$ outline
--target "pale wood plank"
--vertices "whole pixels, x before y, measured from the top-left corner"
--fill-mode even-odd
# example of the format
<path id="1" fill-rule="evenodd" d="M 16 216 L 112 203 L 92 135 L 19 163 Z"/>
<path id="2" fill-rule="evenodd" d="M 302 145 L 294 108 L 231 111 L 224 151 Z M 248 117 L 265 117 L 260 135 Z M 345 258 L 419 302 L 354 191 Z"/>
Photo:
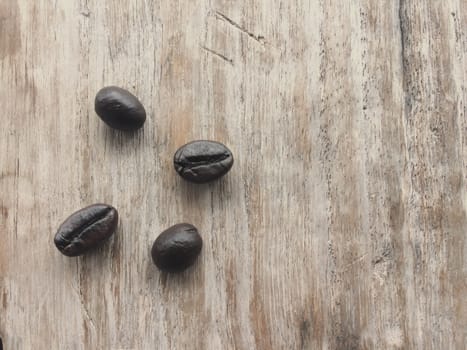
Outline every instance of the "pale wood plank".
<path id="1" fill-rule="evenodd" d="M 403 0 L 392 1 L 280 0 L 235 2 L 222 0 L 172 1 L 23 1 L 3 0 L 0 4 L 0 99 L 3 112 L 0 145 L 0 333 L 6 349 L 461 349 L 467 344 L 466 142 L 466 47 L 467 8 L 463 0 L 427 1 Z M 99 250 L 76 260 L 61 256 L 52 244 L 53 234 L 62 220 L 75 210 L 95 202 L 108 202 L 119 210 L 121 221 L 116 236 Z M 232 148 L 235 166 L 223 181 L 203 186 L 188 185 L 176 176 L 171 162 L 174 151 L 187 141 L 204 138 L 219 140 Z M 205 241 L 199 263 L 181 276 L 167 276 L 158 272 L 150 260 L 149 249 L 158 232 L 181 220 L 197 225 Z M 130 136 L 106 128 L 93 111 L 94 94 L 103 86 L 112 84 L 125 87 L 139 96 L 150 116 L 143 130 Z"/>

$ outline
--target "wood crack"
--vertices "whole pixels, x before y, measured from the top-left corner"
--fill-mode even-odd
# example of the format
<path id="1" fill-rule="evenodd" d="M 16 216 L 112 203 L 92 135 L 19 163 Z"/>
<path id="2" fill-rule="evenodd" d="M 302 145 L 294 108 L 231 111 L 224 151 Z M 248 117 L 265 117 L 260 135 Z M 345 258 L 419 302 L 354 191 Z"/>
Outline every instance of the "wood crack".
<path id="1" fill-rule="evenodd" d="M 218 11 L 215 11 L 216 18 L 220 20 L 222 20 L 233 26 L 233 27 L 247 35 L 249 37 L 256 41 L 262 45 L 264 45 L 264 36 L 260 35 L 256 35 L 240 25 L 222 13 Z"/>
<path id="2" fill-rule="evenodd" d="M 80 306 L 87 321 L 92 327 L 95 332 L 97 329 L 94 322 L 84 301 L 84 296 L 81 289 L 81 279 L 79 275 L 78 280 L 78 288 L 77 288 L 72 284 L 71 283 L 72 289 L 78 298 L 80 305 Z M 79 264 L 78 267 L 79 269 Z"/>
<path id="3" fill-rule="evenodd" d="M 202 49 L 209 53 L 214 55 L 219 58 L 232 65 L 233 67 L 234 63 L 233 60 L 218 52 L 212 49 L 205 47 L 206 46 L 201 46 Z"/>
<path id="4" fill-rule="evenodd" d="M 85 17 L 89 18 L 91 14 L 91 12 L 88 6 L 88 1 L 86 1 L 88 0 L 84 1 L 83 9 L 80 12 L 81 15 Z"/>
<path id="5" fill-rule="evenodd" d="M 408 59 L 406 58 L 407 52 L 406 53 L 407 41 L 408 38 L 407 33 L 407 24 L 404 19 L 405 5 L 406 5 L 405 0 L 399 0 L 399 7 L 398 11 L 399 25 L 401 41 L 401 51 L 402 73 L 402 78 L 404 95 L 407 95 L 407 77 L 409 69 L 408 64 Z M 407 96 L 405 96 L 405 103 L 406 105 L 410 102 L 407 100 Z"/>

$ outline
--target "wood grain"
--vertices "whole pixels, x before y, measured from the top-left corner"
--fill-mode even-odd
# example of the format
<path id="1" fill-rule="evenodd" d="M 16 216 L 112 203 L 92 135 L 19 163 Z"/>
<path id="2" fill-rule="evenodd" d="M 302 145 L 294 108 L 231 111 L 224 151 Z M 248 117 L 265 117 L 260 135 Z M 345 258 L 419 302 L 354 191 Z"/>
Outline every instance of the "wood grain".
<path id="1" fill-rule="evenodd" d="M 0 335 L 6 349 L 215 349 L 263 350 L 288 349 L 464 349 L 467 342 L 467 197 L 466 193 L 467 127 L 466 109 L 467 39 L 467 3 L 462 0 L 406 0 L 384 1 L 360 0 L 249 0 L 241 2 L 222 0 L 167 1 L 131 0 L 27 1 L 1 0 L 0 5 L 0 100 L 2 109 L 0 141 Z M 53 245 L 53 236 L 60 223 L 72 212 L 94 202 L 106 202 L 118 208 L 121 222 L 114 238 L 97 251 L 76 259 L 64 258 Z M 212 139 L 225 143 L 235 153 L 234 169 L 222 180 L 202 187 L 186 183 L 176 176 L 171 159 L 178 146 L 195 139 Z M 204 239 L 204 249 L 196 265 L 182 275 L 163 275 L 153 265 L 148 251 L 159 232 L 180 221 L 197 225 Z M 119 85 L 139 96 L 149 114 L 144 129 L 132 135 L 109 130 L 93 112 L 94 94 L 105 85 Z"/>

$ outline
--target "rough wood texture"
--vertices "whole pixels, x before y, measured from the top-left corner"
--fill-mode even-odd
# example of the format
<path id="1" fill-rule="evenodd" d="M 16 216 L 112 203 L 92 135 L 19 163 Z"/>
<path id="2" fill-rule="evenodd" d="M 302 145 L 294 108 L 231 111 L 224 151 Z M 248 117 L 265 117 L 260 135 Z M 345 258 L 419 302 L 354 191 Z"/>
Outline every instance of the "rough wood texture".
<path id="1" fill-rule="evenodd" d="M 186 1 L 136 0 L 27 0 L 0 0 L 0 100 L 2 109 L 0 139 L 0 333 L 6 349 L 243 349 L 247 350 L 304 349 L 464 349 L 467 342 L 467 198 L 466 193 L 467 127 L 466 108 L 467 36 L 467 3 L 463 0 L 294 0 L 200 0 Z M 59 224 L 72 212 L 93 202 L 107 202 L 119 209 L 121 220 L 116 236 L 98 251 L 77 259 L 64 258 L 53 246 L 53 236 Z M 235 154 L 235 167 L 224 180 L 203 187 L 184 183 L 174 172 L 171 159 L 176 149 L 187 141 L 200 138 L 215 139 L 228 145 Z M 204 238 L 204 249 L 197 265 L 179 276 L 162 275 L 152 264 L 149 253 L 153 241 L 163 229 L 183 220 L 197 225 Z M 143 130 L 131 135 L 112 131 L 99 120 L 92 109 L 95 93 L 105 85 L 121 85 L 136 94 L 146 106 L 149 118 Z"/>

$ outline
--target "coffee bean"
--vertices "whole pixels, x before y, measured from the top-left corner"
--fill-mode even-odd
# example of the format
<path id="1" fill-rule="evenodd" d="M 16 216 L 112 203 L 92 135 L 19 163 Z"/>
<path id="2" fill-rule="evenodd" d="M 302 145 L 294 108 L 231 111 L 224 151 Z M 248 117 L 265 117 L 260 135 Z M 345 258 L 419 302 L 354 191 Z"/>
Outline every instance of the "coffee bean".
<path id="1" fill-rule="evenodd" d="M 218 142 L 202 140 L 188 143 L 177 150 L 174 156 L 174 167 L 179 175 L 186 180 L 196 183 L 204 183 L 212 181 L 221 177 L 227 173 L 232 167 L 234 160 L 231 151 L 224 145 Z"/>
<path id="2" fill-rule="evenodd" d="M 59 228 L 54 238 L 54 242 L 59 251 L 63 254 L 71 257 L 78 256 L 95 247 L 110 237 L 116 230 L 118 222 L 118 213 L 116 209 L 111 206 L 103 204 L 93 204 L 74 213 L 65 220 Z"/>
<path id="3" fill-rule="evenodd" d="M 95 110 L 99 117 L 109 126 L 116 129 L 126 131 L 130 131 L 138 129 L 142 127 L 146 119 L 146 113 L 144 108 L 140 101 L 131 93 L 121 88 L 113 86 L 102 88 L 97 94 L 95 100 Z"/>
<path id="4" fill-rule="evenodd" d="M 172 226 L 160 234 L 153 244 L 151 252 L 152 258 L 155 264 L 160 270 L 168 272 L 180 272 L 186 269 L 192 265 L 200 253 L 202 248 L 202 239 L 197 230 L 193 225 L 183 223 Z"/>

